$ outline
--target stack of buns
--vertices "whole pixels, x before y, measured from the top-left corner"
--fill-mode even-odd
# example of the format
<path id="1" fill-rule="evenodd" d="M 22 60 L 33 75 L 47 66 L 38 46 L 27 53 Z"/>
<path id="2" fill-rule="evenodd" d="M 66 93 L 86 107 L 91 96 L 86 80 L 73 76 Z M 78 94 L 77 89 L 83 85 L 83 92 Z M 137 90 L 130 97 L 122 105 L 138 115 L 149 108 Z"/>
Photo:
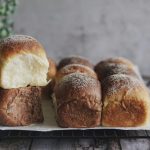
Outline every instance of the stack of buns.
<path id="1" fill-rule="evenodd" d="M 96 74 L 92 68 L 93 66 L 89 61 L 84 58 L 75 56 L 74 56 L 63 59 L 58 65 L 58 71 L 55 78 L 55 85 L 53 97 L 53 102 L 55 106 L 56 114 L 56 118 L 59 125 L 59 126 L 64 127 L 80 128 L 81 127 L 93 127 L 98 126 L 100 125 L 101 115 L 101 87 Z"/>
<path id="2" fill-rule="evenodd" d="M 0 44 L 0 125 L 17 126 L 28 125 L 34 123 L 39 123 L 43 121 L 43 116 L 41 104 L 41 86 L 46 86 L 48 83 L 47 76 L 49 65 L 49 63 L 44 49 L 40 43 L 32 37 L 23 35 L 14 35 L 1 41 Z"/>
<path id="3" fill-rule="evenodd" d="M 95 70 L 98 76 L 98 77 L 102 84 L 102 99 L 103 103 L 102 118 L 102 124 L 103 126 L 124 127 L 131 127 L 148 125 L 150 122 L 150 99 L 148 90 L 143 81 L 138 71 L 137 67 L 128 60 L 124 58 L 110 58 L 100 62 L 95 66 Z"/>
<path id="4" fill-rule="evenodd" d="M 137 67 L 130 61 L 124 58 L 110 58 L 99 62 L 95 67 L 90 61 L 83 57 L 77 56 L 72 56 L 62 59 L 56 68 L 56 62 L 52 58 L 47 58 L 45 51 L 41 44 L 35 39 L 29 36 L 21 35 L 15 35 L 0 41 L 0 125 L 17 126 L 29 125 L 35 123 L 41 123 L 44 119 L 42 109 L 42 103 L 41 101 L 43 96 L 52 97 L 56 115 L 56 119 L 60 127 L 85 128 L 101 126 L 122 127 L 133 127 L 150 125 L 150 99 L 149 92 L 142 79 Z"/>

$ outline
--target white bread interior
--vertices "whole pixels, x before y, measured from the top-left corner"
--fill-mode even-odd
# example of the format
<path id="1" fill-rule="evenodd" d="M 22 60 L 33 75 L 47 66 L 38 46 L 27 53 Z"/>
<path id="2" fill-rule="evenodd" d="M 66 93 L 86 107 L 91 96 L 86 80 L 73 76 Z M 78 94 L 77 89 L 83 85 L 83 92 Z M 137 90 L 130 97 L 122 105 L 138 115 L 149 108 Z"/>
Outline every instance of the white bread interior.
<path id="1" fill-rule="evenodd" d="M 1 76 L 0 87 L 7 89 L 14 88 L 25 87 L 29 85 L 32 86 L 43 86 L 47 85 L 48 81 L 47 80 L 47 76 L 49 65 L 47 58 L 43 59 L 43 57 L 40 57 L 31 53 L 28 53 L 24 54 L 17 54 L 13 56 L 6 61 L 5 61 L 1 67 Z"/>

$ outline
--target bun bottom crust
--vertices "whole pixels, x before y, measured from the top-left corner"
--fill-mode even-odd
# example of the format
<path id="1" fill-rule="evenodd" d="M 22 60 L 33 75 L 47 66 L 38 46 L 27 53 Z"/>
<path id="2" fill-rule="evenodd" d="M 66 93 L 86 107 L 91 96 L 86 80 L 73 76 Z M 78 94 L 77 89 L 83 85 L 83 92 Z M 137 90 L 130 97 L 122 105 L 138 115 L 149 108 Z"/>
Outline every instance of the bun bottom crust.
<path id="1" fill-rule="evenodd" d="M 143 102 L 135 100 L 122 100 L 122 102 L 118 103 L 110 102 L 107 107 L 103 110 L 102 119 L 102 124 L 103 126 L 120 127 L 134 127 L 142 125 L 145 121 L 145 118 L 147 118 L 146 106 L 145 105 Z"/>
<path id="2" fill-rule="evenodd" d="M 145 87 L 144 83 L 137 79 L 133 77 L 125 75 L 112 75 L 105 79 L 102 84 L 103 97 L 103 103 L 102 120 L 102 124 L 103 126 L 122 127 L 131 127 L 142 126 L 146 126 L 149 124 L 150 118 L 150 109 L 149 111 L 150 105 L 150 101 L 149 94 L 146 87 Z"/>
<path id="3" fill-rule="evenodd" d="M 40 123 L 44 121 L 43 116 L 41 104 L 41 89 L 38 87 L 24 87 L 26 88 L 21 88 L 5 90 L 6 89 L 0 89 L 0 124 L 6 126 L 20 126 L 29 125 L 33 123 Z"/>
<path id="4" fill-rule="evenodd" d="M 101 113 L 101 111 L 99 110 L 95 110 L 91 108 L 88 106 L 88 102 L 78 101 L 79 100 L 75 100 L 62 104 L 57 110 L 57 121 L 60 127 L 67 127 L 78 128 L 91 127 L 95 127 L 100 125 Z M 98 103 L 97 105 L 99 105 Z"/>

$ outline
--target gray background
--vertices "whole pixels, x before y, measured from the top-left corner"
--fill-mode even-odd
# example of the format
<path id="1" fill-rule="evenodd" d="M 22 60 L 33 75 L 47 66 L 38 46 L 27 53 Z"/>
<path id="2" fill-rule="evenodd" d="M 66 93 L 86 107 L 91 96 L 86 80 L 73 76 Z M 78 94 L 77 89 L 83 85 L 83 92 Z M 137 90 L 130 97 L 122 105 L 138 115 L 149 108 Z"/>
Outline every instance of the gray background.
<path id="1" fill-rule="evenodd" d="M 17 34 L 27 34 L 33 36 L 39 40 L 44 46 L 49 56 L 52 57 L 58 61 L 61 58 L 72 54 L 76 54 L 84 56 L 90 59 L 95 63 L 99 61 L 100 59 L 111 56 L 122 56 L 126 57 L 130 59 L 137 64 L 138 64 L 142 73 L 146 75 L 150 75 L 150 69 L 149 65 L 150 61 L 150 1 L 148 0 L 19 0 L 20 2 L 16 13 L 14 17 L 15 21 L 15 30 Z"/>

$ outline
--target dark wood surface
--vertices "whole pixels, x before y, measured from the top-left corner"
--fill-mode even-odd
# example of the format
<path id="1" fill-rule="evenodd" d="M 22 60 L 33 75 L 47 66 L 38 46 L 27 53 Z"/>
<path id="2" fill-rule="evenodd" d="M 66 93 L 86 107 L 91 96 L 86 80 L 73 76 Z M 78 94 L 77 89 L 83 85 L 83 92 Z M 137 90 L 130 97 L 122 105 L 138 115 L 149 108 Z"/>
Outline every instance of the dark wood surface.
<path id="1" fill-rule="evenodd" d="M 0 150 L 6 150 L 4 149 L 13 150 L 150 150 L 150 139 L 112 139 L 108 140 L 98 139 L 5 139 L 1 139 L 0 142 Z"/>

